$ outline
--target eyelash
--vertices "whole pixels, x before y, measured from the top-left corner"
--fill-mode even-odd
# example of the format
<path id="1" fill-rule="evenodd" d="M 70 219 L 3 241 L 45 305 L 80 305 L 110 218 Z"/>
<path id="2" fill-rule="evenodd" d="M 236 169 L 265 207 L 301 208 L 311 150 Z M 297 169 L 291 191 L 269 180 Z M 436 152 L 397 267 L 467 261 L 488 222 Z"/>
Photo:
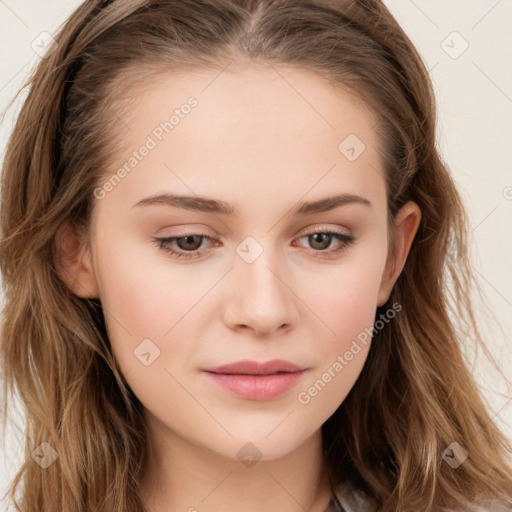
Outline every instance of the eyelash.
<path id="1" fill-rule="evenodd" d="M 212 237 L 203 233 L 192 233 L 179 236 L 162 238 L 152 237 L 157 246 L 171 255 L 180 258 L 187 259 L 200 258 L 201 254 L 201 250 L 181 252 L 182 250 L 178 251 L 169 247 L 169 244 L 174 241 L 192 236 L 198 236 L 211 241 Z M 319 257 L 329 257 L 339 254 L 355 241 L 355 237 L 335 230 L 326 230 L 321 228 L 302 235 L 299 239 L 320 233 L 332 236 L 341 242 L 341 246 L 336 249 L 332 249 L 327 251 L 323 250 L 315 250 L 313 251 L 319 253 Z"/>

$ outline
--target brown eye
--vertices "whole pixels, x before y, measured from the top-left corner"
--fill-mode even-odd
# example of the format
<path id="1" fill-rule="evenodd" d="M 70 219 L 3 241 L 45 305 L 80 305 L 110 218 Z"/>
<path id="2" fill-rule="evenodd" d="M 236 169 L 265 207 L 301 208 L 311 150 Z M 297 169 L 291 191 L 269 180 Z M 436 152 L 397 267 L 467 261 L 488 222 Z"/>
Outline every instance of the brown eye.
<path id="1" fill-rule="evenodd" d="M 355 241 L 355 237 L 342 232 L 334 231 L 320 228 L 299 238 L 307 239 L 308 244 L 313 251 L 316 252 L 318 257 L 330 257 L 336 255 L 348 247 L 352 243 Z M 338 248 L 328 249 L 330 247 L 333 240 L 337 241 Z"/>
<path id="2" fill-rule="evenodd" d="M 181 249 L 185 251 L 195 251 L 199 249 L 201 245 L 202 237 L 201 235 L 188 235 L 188 236 L 177 238 L 175 238 L 177 246 Z"/>
<path id="3" fill-rule="evenodd" d="M 311 247 L 315 249 L 321 250 L 325 250 L 329 247 L 333 237 L 331 234 L 323 233 L 315 233 L 307 236 L 311 243 Z"/>
<path id="4" fill-rule="evenodd" d="M 161 238 L 154 238 L 154 241 L 160 249 L 164 250 L 175 257 L 187 259 L 198 258 L 202 255 L 201 244 L 202 240 L 212 241 L 211 237 L 202 233 L 197 233 L 195 234 L 190 234 L 181 236 Z"/>

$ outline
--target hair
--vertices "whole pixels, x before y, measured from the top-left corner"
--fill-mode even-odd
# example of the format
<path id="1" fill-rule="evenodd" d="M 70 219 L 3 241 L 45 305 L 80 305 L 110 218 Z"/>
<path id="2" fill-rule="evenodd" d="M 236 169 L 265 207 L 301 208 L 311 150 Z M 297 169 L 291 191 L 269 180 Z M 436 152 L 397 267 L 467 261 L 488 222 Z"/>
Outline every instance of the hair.
<path id="1" fill-rule="evenodd" d="M 20 91 L 29 89 L 7 146 L 2 173 L 0 260 L 5 298 L 0 343 L 4 387 L 4 408 L 7 413 L 8 392 L 18 391 L 26 414 L 24 462 L 8 490 L 18 512 L 98 511 L 139 512 L 144 510 L 139 485 L 149 447 L 142 406 L 126 382 L 112 353 L 100 300 L 76 297 L 59 277 L 55 263 L 62 227 L 68 223 L 87 246 L 94 190 L 122 149 L 123 127 L 113 107 L 122 108 L 157 75 L 177 71 L 222 70 L 228 65 L 282 64 L 313 72 L 366 104 L 378 119 L 376 127 L 386 181 L 389 228 L 399 208 L 410 199 L 418 204 L 423 214 L 408 257 L 387 304 L 377 309 L 376 320 L 393 302 L 401 305 L 400 313 L 374 333 L 367 360 L 359 377 L 343 403 L 322 426 L 325 462 L 333 480 L 350 482 L 379 512 L 469 510 L 491 499 L 512 506 L 511 446 L 491 418 L 468 366 L 467 340 L 480 347 L 504 378 L 478 330 L 471 293 L 479 287 L 470 269 L 468 219 L 454 181 L 436 148 L 436 103 L 429 75 L 416 48 L 380 0 L 128 0 L 108 2 L 89 0 L 77 8 L 55 35 L 55 45 L 39 63 Z M 442 460 L 443 451 L 456 440 L 470 456 L 455 470 Z M 45 441 L 59 454 L 54 463 L 45 468 L 35 463 L 31 453 Z M 23 479 L 22 494 L 15 495 Z"/>

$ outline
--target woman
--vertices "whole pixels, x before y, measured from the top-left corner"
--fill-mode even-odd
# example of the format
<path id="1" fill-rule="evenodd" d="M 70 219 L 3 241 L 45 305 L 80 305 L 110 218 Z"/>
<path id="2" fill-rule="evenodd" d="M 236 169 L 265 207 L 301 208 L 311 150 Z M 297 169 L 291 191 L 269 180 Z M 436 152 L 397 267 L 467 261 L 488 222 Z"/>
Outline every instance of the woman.
<path id="1" fill-rule="evenodd" d="M 12 484 L 25 480 L 18 511 L 133 511 L 206 510 L 285 511 L 505 510 L 512 505 L 509 444 L 491 420 L 461 350 L 460 326 L 453 324 L 453 311 L 483 347 L 470 305 L 471 269 L 465 250 L 468 224 L 459 194 L 435 146 L 435 103 L 428 74 L 413 45 L 381 1 L 146 0 L 84 3 L 69 17 L 31 79 L 31 88 L 10 140 L 3 169 L 1 259 L 6 299 L 2 335 L 2 362 L 7 385 L 18 388 L 28 414 L 26 462 Z"/>

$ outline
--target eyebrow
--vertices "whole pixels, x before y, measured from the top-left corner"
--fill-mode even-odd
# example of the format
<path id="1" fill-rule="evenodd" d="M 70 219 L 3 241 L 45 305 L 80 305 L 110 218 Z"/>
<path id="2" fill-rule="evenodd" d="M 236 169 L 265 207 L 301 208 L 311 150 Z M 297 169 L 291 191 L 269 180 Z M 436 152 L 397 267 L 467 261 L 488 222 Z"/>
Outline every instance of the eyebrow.
<path id="1" fill-rule="evenodd" d="M 216 213 L 226 215 L 233 215 L 236 211 L 235 206 L 227 202 L 211 198 L 197 196 L 179 195 L 169 194 L 165 193 L 148 197 L 141 200 L 131 207 L 158 205 L 165 205 L 183 209 L 211 213 Z M 360 204 L 371 208 L 371 202 L 367 199 L 361 196 L 353 194 L 343 193 L 313 201 L 302 203 L 292 211 L 292 215 L 298 216 L 302 216 L 325 212 L 329 211 L 348 204 Z"/>

